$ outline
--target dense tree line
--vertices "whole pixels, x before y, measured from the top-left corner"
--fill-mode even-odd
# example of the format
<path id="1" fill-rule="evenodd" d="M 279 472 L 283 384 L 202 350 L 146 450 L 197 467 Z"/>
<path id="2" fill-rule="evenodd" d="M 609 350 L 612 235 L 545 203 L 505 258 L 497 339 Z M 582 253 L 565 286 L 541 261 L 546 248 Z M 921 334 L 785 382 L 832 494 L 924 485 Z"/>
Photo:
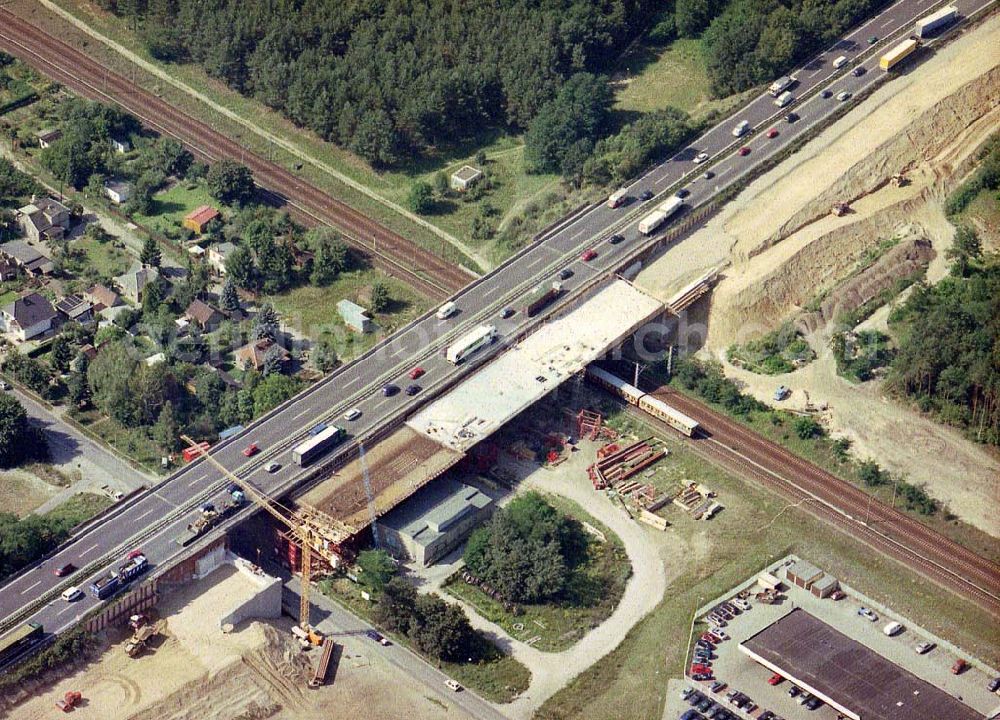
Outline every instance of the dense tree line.
<path id="1" fill-rule="evenodd" d="M 393 578 L 387 582 L 375 606 L 375 616 L 378 623 L 391 631 L 401 633 L 409 637 L 421 651 L 437 659 L 453 662 L 462 662 L 469 658 L 478 659 L 483 643 L 469 623 L 468 619 L 461 607 L 446 602 L 436 594 L 418 594 L 413 586 L 401 578 Z"/>
<path id="2" fill-rule="evenodd" d="M 624 127 L 617 133 L 598 141 L 582 169 L 584 179 L 591 183 L 621 185 L 628 179 L 638 176 L 647 165 L 667 155 L 692 137 L 697 129 L 685 112 L 671 107 L 667 107 L 644 115 Z"/>
<path id="3" fill-rule="evenodd" d="M 950 216 L 962 212 L 983 190 L 994 192 L 1000 189 L 1000 134 L 996 134 L 990 138 L 989 142 L 984 146 L 979 155 L 980 165 L 969 179 L 950 195 L 946 203 L 946 211 Z M 1000 203 L 1000 194 L 996 199 Z"/>
<path id="4" fill-rule="evenodd" d="M 41 152 L 41 163 L 60 180 L 80 190 L 86 185 L 92 174 L 107 172 L 110 166 L 112 153 L 110 142 L 111 137 L 127 137 L 139 131 L 140 127 L 136 119 L 119 108 L 76 98 L 72 98 L 59 105 L 59 118 L 63 136 Z"/>
<path id="5" fill-rule="evenodd" d="M 32 178 L 21 172 L 6 158 L 0 158 L 0 208 L 12 208 L 19 205 L 33 194 L 41 192 L 41 186 Z"/>
<path id="6" fill-rule="evenodd" d="M 898 353 L 892 364 L 887 383 L 889 390 L 916 402 L 921 410 L 932 413 L 944 422 L 967 429 L 970 436 L 981 442 L 1000 446 L 1000 284 L 1000 256 L 984 254 L 976 233 L 968 228 L 959 228 L 952 251 L 952 274 L 934 286 L 917 285 L 907 300 L 890 315 L 890 326 L 898 339 Z"/>
<path id="7" fill-rule="evenodd" d="M 44 515 L 30 514 L 20 519 L 12 513 L 0 512 L 0 582 L 38 560 L 66 539 L 72 529 L 92 515 L 94 511 L 93 503 L 80 502 L 62 506 L 51 512 Z M 96 497 L 80 495 L 76 498 Z"/>
<path id="8" fill-rule="evenodd" d="M 15 466 L 27 461 L 40 461 L 48 459 L 48 439 L 42 429 L 30 423 L 25 409 L 18 399 L 12 395 L 4 394 L 0 396 L 0 467 L 7 468 Z"/>
<path id="9" fill-rule="evenodd" d="M 475 136 L 486 125 L 524 129 L 574 72 L 604 70 L 646 22 L 655 0 L 515 0 L 499 3 L 492 0 L 390 0 L 374 3 L 367 0 L 215 0 L 100 0 L 103 6 L 135 19 L 150 52 L 162 60 L 193 60 L 240 92 L 260 100 L 325 138 L 349 148 L 377 166 L 391 165 L 445 140 Z"/>
<path id="10" fill-rule="evenodd" d="M 769 410 L 768 406 L 747 394 L 743 394 L 734 382 L 725 377 L 722 367 L 717 361 L 702 361 L 688 354 L 674 363 L 674 377 L 683 387 L 696 392 L 707 401 L 719 404 L 737 415 L 749 416 L 752 412 Z"/>
<path id="11" fill-rule="evenodd" d="M 473 574 L 496 589 L 509 601 L 534 603 L 557 599 L 566 587 L 574 568 L 587 558 L 588 539 L 577 521 L 560 513 L 537 493 L 532 492 L 518 497 L 496 512 L 489 524 L 473 532 L 466 546 L 464 561 Z"/>

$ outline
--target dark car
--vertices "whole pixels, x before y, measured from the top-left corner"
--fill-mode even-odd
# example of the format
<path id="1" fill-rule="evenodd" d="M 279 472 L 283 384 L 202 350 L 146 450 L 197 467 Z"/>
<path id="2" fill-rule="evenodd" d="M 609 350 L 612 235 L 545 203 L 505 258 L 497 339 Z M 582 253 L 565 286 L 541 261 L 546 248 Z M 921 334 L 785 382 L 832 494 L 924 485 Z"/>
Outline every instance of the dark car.
<path id="1" fill-rule="evenodd" d="M 391 644 L 391 642 L 379 633 L 373 629 L 365 630 L 365 635 L 373 640 L 374 640 L 384 646 L 387 646 Z"/>
<path id="2" fill-rule="evenodd" d="M 382 387 L 382 393 L 384 397 L 390 397 L 396 395 L 399 391 L 399 387 L 393 384 L 388 384 Z"/>
<path id="3" fill-rule="evenodd" d="M 681 199 L 685 198 L 690 195 L 690 191 L 685 188 L 680 188 L 675 194 L 676 197 Z"/>
<path id="4" fill-rule="evenodd" d="M 831 97 L 832 95 L 832 91 L 828 89 L 824 89 L 820 94 L 822 98 L 826 99 Z"/>
<path id="5" fill-rule="evenodd" d="M 741 156 L 745 156 L 750 154 L 751 150 L 748 146 L 744 146 L 739 149 L 738 154 Z"/>
<path id="6" fill-rule="evenodd" d="M 706 180 L 712 179 L 715 175 L 714 171 L 708 170 L 703 173 L 702 178 Z"/>
<path id="7" fill-rule="evenodd" d="M 75 565 L 71 563 L 68 563 L 54 570 L 54 575 L 58 577 L 63 577 L 67 576 L 73 572 L 77 569 Z"/>
<path id="8" fill-rule="evenodd" d="M 694 709 L 688 709 L 681 715 L 679 720 L 702 720 L 703 716 Z"/>
<path id="9" fill-rule="evenodd" d="M 859 77 L 866 73 L 866 68 L 862 66 L 855 67 L 852 72 L 852 76 Z"/>
<path id="10" fill-rule="evenodd" d="M 713 679 L 713 675 L 710 673 L 706 673 L 696 673 L 691 676 L 695 681 L 707 681 Z"/>
<path id="11" fill-rule="evenodd" d="M 878 36 L 871 36 L 868 41 L 869 45 L 873 45 L 877 43 L 879 39 Z"/>
<path id="12" fill-rule="evenodd" d="M 988 684 L 988 688 L 990 692 L 996 692 L 1000 687 L 1000 677 L 994 677 Z"/>
<path id="13" fill-rule="evenodd" d="M 419 393 L 422 389 L 420 385 L 416 384 L 412 384 L 407 386 L 405 393 L 408 396 L 413 396 Z"/>
<path id="14" fill-rule="evenodd" d="M 565 280 L 573 276 L 573 271 L 569 268 L 564 268 L 558 272 L 558 278 L 561 280 Z"/>
<path id="15" fill-rule="evenodd" d="M 612 244 L 612 245 L 620 243 L 625 239 L 623 235 L 619 234 L 613 234 L 607 238 L 608 244 Z"/>
<path id="16" fill-rule="evenodd" d="M 696 707 L 702 712 L 706 712 L 714 706 L 714 702 L 709 698 L 705 697 Z"/>
<path id="17" fill-rule="evenodd" d="M 651 190 L 645 189 L 639 196 L 642 201 L 646 201 L 652 199 L 654 195 Z"/>
<path id="18" fill-rule="evenodd" d="M 799 115 L 793 112 L 786 114 L 785 118 L 786 122 L 790 124 L 795 122 L 799 119 Z"/>
<path id="19" fill-rule="evenodd" d="M 817 709 L 823 704 L 822 701 L 815 697 L 813 697 L 804 703 L 804 706 L 808 709 L 812 711 Z"/>
<path id="20" fill-rule="evenodd" d="M 500 313 L 500 317 L 503 319 L 509 318 L 515 314 L 513 309 L 509 307 L 505 307 Z"/>
<path id="21" fill-rule="evenodd" d="M 701 692 L 695 691 L 689 695 L 686 699 L 690 706 L 694 706 L 701 702 L 705 697 Z"/>

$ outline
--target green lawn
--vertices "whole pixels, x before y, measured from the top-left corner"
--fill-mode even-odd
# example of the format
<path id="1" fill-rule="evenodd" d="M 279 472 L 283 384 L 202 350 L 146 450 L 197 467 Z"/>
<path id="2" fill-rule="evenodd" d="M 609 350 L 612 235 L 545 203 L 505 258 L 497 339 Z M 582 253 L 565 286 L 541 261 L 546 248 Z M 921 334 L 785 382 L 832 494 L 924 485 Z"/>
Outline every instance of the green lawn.
<path id="1" fill-rule="evenodd" d="M 147 428 L 137 427 L 125 428 L 96 410 L 90 410 L 72 415 L 81 425 L 123 455 L 152 471 L 159 472 L 161 454 L 158 447 L 151 439 Z"/>
<path id="2" fill-rule="evenodd" d="M 67 521 L 71 527 L 78 525 L 111 506 L 113 502 L 110 498 L 92 493 L 77 493 L 70 497 L 50 512 L 46 513 L 45 517 L 50 519 Z"/>
<path id="3" fill-rule="evenodd" d="M 14 301 L 19 295 L 18 291 L 14 290 L 8 290 L 0 295 L 0 307 Z"/>
<path id="4" fill-rule="evenodd" d="M 690 478 L 701 480 L 717 492 L 725 509 L 708 524 L 692 519 L 675 506 L 668 506 L 665 513 L 672 525 L 666 532 L 664 557 L 681 571 L 653 612 L 634 627 L 619 646 L 545 703 L 535 717 L 540 720 L 602 720 L 613 717 L 660 718 L 668 679 L 682 675 L 693 610 L 759 571 L 763 566 L 793 551 L 854 587 L 990 663 L 1000 661 L 1000 649 L 980 628 L 992 626 L 991 617 L 962 599 L 922 579 L 803 512 L 788 506 L 782 498 L 734 478 L 697 457 L 678 439 L 664 437 L 672 454 L 660 464 L 685 466 Z M 637 428 L 644 436 L 652 433 L 646 428 Z"/>
<path id="5" fill-rule="evenodd" d="M 282 294 L 266 297 L 283 316 L 283 321 L 307 336 L 314 339 L 325 333 L 331 334 L 337 339 L 338 357 L 349 358 L 361 353 L 375 342 L 377 333 L 362 335 L 348 331 L 337 313 L 336 304 L 342 299 L 347 299 L 366 307 L 365 297 L 373 282 L 380 281 L 388 286 L 392 302 L 387 313 L 375 315 L 375 322 L 386 335 L 426 311 L 429 306 L 426 299 L 418 296 L 403 283 L 376 270 L 350 270 L 341 274 L 336 281 L 325 287 L 304 285 Z"/>
<path id="6" fill-rule="evenodd" d="M 154 195 L 152 210 L 149 216 L 136 216 L 134 219 L 136 223 L 164 234 L 169 230 L 176 230 L 180 228 L 184 217 L 199 206 L 208 205 L 219 208 L 219 203 L 211 197 L 206 186 L 202 183 L 182 181 L 165 190 Z"/>
<path id="7" fill-rule="evenodd" d="M 497 653 L 491 661 L 474 664 L 461 664 L 435 661 L 425 657 L 429 662 L 437 664 L 442 671 L 488 700 L 499 703 L 509 703 L 528 688 L 530 681 L 530 671 L 515 658 Z M 318 585 L 321 591 L 363 619 L 373 624 L 372 603 L 361 598 L 359 586 L 345 578 L 321 580 Z M 406 637 L 392 633 L 385 633 L 395 641 L 407 647 L 418 655 L 424 656 Z"/>
<path id="8" fill-rule="evenodd" d="M 114 246 L 112 242 L 100 243 L 92 239 L 82 236 L 72 242 L 73 247 L 83 251 L 87 259 L 87 264 L 99 273 L 101 277 L 112 278 L 125 272 L 132 261 L 132 257 L 124 251 Z"/>
<path id="9" fill-rule="evenodd" d="M 505 610 L 503 605 L 490 597 L 477 587 L 467 583 L 457 574 L 444 586 L 447 592 L 469 603 L 485 618 L 501 626 L 511 636 L 523 641 L 538 638 L 531 646 L 541 651 L 554 652 L 568 648 L 612 614 L 623 594 L 631 568 L 623 546 L 619 538 L 576 503 L 557 496 L 546 495 L 544 499 L 560 511 L 582 522 L 588 522 L 605 534 L 606 543 L 592 537 L 586 561 L 575 569 L 564 600 L 552 603 L 521 605 L 519 614 L 515 615 Z"/>

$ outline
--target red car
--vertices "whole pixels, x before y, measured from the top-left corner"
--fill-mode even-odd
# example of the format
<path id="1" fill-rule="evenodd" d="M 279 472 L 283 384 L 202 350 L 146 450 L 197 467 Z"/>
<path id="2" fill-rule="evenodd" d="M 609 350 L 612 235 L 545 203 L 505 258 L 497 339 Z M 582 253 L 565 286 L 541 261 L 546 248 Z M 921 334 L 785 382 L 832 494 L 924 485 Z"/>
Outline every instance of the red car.
<path id="1" fill-rule="evenodd" d="M 144 554 L 142 550 L 137 548 L 129 552 L 125 559 L 131 560 Z"/>
<path id="2" fill-rule="evenodd" d="M 76 570 L 76 566 L 72 563 L 68 563 L 54 570 L 54 575 L 58 577 L 64 577 L 70 574 Z"/>
<path id="3" fill-rule="evenodd" d="M 767 138 L 772 139 L 778 136 L 780 132 L 775 128 L 771 128 L 767 133 Z"/>
<path id="4" fill-rule="evenodd" d="M 587 249 L 581 256 L 582 261 L 589 261 L 597 257 L 597 252 L 593 249 Z"/>
<path id="5" fill-rule="evenodd" d="M 774 673 L 768 680 L 768 684 L 774 686 L 780 684 L 784 679 L 780 674 Z"/>
<path id="6" fill-rule="evenodd" d="M 425 370 L 421 367 L 415 367 L 409 372 L 409 377 L 414 380 L 419 378 L 425 374 Z"/>
<path id="7" fill-rule="evenodd" d="M 252 443 L 243 450 L 243 454 L 247 457 L 251 457 L 256 454 L 261 450 L 256 443 Z"/>
<path id="8" fill-rule="evenodd" d="M 712 669 L 710 666 L 698 663 L 696 663 L 691 665 L 691 674 L 706 673 L 712 673 Z"/>
<path id="9" fill-rule="evenodd" d="M 742 146 L 738 152 L 739 156 L 744 156 L 749 155 L 751 151 L 749 147 L 748 146 L 744 146 L 743 148 Z"/>

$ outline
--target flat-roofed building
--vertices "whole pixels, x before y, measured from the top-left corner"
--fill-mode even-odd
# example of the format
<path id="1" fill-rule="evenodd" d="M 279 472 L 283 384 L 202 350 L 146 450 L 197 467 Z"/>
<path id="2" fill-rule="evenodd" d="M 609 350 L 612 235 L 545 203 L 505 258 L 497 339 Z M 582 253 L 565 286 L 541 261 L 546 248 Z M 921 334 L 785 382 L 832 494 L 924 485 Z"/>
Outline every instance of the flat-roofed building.
<path id="1" fill-rule="evenodd" d="M 982 715 L 955 697 L 916 676 L 873 650 L 844 634 L 799 607 L 739 644 L 740 651 L 768 669 L 784 677 L 817 697 L 842 715 L 854 720 L 982 720 Z"/>
<path id="2" fill-rule="evenodd" d="M 793 584 L 802 588 L 809 589 L 814 582 L 823 576 L 823 571 L 814 565 L 804 560 L 798 560 L 786 569 L 786 578 Z"/>

